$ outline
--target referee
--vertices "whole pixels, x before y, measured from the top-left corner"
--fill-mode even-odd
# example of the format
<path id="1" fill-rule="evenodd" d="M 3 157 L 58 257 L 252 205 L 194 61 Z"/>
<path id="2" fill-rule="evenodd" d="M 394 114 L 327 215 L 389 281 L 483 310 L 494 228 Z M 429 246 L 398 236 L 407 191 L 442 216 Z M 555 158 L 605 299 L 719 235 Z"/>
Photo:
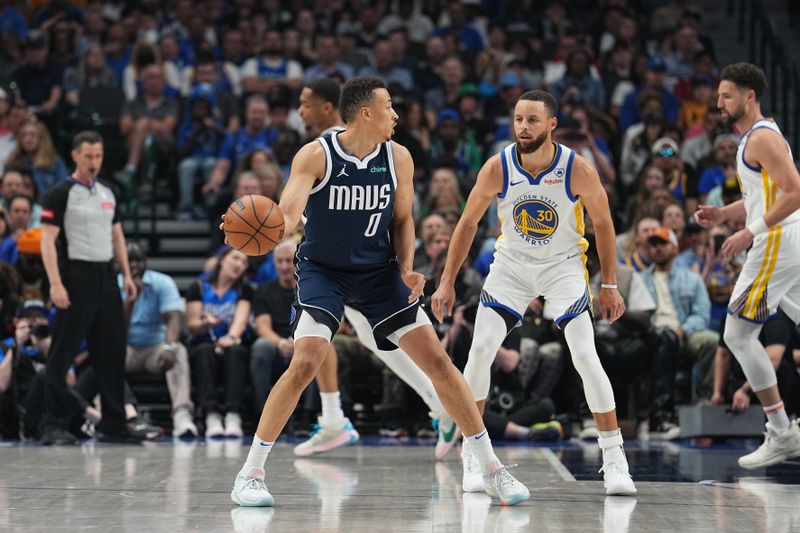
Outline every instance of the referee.
<path id="1" fill-rule="evenodd" d="M 126 337 L 122 302 L 112 259 L 116 259 L 124 278 L 124 291 L 128 299 L 135 299 L 136 291 L 129 268 L 124 234 L 121 226 L 117 201 L 112 190 L 95 178 L 103 162 L 103 140 L 97 132 L 87 131 L 75 135 L 71 154 L 76 167 L 74 174 L 48 191 L 42 208 L 42 257 L 50 285 L 50 298 L 57 309 L 46 369 L 45 412 L 42 423 L 42 439 L 45 444 L 74 444 L 77 438 L 67 430 L 67 386 L 65 378 L 82 341 L 86 338 L 91 363 L 97 375 L 102 405 L 102 421 L 96 426 L 98 440 L 108 442 L 140 442 L 145 437 L 130 430 L 127 425 L 124 410 L 124 392 Z"/>

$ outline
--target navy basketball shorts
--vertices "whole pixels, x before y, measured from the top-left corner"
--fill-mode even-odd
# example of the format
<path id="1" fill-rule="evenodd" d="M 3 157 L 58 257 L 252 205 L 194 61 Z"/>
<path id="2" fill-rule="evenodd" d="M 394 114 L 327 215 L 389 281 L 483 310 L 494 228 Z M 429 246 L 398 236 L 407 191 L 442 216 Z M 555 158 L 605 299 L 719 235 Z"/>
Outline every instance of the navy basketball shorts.
<path id="1" fill-rule="evenodd" d="M 345 271 L 326 267 L 306 260 L 300 260 L 297 265 L 297 287 L 293 315 L 293 326 L 295 330 L 295 338 L 298 338 L 297 329 L 303 313 L 307 313 L 317 324 L 326 326 L 330 331 L 329 341 L 338 330 L 346 304 L 360 312 L 370 324 L 378 347 L 383 350 L 391 350 L 397 347 L 388 337 L 400 330 L 418 322 L 419 302 L 408 303 L 410 290 L 402 280 L 398 264 L 394 262 L 362 269 Z"/>

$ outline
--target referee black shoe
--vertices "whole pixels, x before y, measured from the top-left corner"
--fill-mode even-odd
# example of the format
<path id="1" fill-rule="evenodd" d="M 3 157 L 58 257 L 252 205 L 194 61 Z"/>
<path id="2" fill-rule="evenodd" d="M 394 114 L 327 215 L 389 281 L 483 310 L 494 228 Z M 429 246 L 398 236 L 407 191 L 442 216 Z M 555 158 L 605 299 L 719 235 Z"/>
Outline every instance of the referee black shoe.
<path id="1" fill-rule="evenodd" d="M 133 429 L 128 426 L 125 430 L 107 433 L 96 432 L 96 441 L 107 443 L 130 444 L 139 444 L 147 439 L 147 433 L 141 430 Z"/>
<path id="2" fill-rule="evenodd" d="M 70 432 L 62 428 L 54 426 L 43 428 L 41 440 L 42 444 L 47 445 L 75 445 L 77 442 L 77 438 Z"/>

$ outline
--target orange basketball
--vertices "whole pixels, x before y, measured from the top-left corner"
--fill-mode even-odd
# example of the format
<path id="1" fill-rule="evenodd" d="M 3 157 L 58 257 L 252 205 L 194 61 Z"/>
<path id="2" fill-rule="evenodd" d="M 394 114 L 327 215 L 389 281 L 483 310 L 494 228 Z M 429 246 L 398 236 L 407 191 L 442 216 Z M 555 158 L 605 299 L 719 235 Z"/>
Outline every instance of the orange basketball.
<path id="1" fill-rule="evenodd" d="M 266 254 L 273 250 L 281 241 L 284 235 L 284 219 L 280 208 L 269 198 L 258 195 L 248 195 L 235 200 L 229 207 L 224 218 L 224 229 L 227 241 L 233 248 L 249 256 L 258 256 Z"/>

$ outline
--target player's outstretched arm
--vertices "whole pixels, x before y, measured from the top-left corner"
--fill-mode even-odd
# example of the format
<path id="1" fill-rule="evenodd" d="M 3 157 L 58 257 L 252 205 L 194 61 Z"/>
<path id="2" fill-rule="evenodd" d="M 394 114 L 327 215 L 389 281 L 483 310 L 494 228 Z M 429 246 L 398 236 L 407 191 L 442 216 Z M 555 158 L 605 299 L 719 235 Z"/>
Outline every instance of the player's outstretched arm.
<path id="1" fill-rule="evenodd" d="M 475 236 L 478 224 L 496 195 L 502 192 L 503 186 L 503 176 L 499 154 L 492 157 L 484 164 L 479 173 L 475 185 L 470 193 L 464 210 L 458 222 L 449 246 L 446 263 L 439 285 L 432 298 L 432 310 L 439 323 L 451 311 L 455 300 L 454 285 L 456 276 L 464 261 Z"/>
<path id="2" fill-rule="evenodd" d="M 609 207 L 607 195 L 596 170 L 586 159 L 576 154 L 570 179 L 571 195 L 580 197 L 593 223 L 596 237 L 597 249 L 602 271 L 602 284 L 610 287 L 602 287 L 599 295 L 602 318 L 606 319 L 612 322 L 618 319 L 624 312 L 624 302 L 616 287 L 617 282 L 616 271 L 616 243 L 614 229 Z"/>
<path id="3" fill-rule="evenodd" d="M 413 302 L 422 296 L 425 280 L 422 274 L 413 272 L 413 265 L 415 238 L 415 228 L 412 211 L 414 191 L 413 186 L 414 163 L 409 151 L 404 146 L 392 141 L 393 152 L 397 182 L 394 201 L 393 226 L 393 244 L 404 283 L 410 288 L 409 302 Z"/>
<path id="4" fill-rule="evenodd" d="M 323 179 L 325 172 L 325 157 L 324 150 L 318 141 L 312 141 L 301 148 L 295 156 L 291 165 L 290 175 L 286 186 L 281 196 L 279 206 L 283 214 L 285 227 L 285 235 L 292 235 L 301 219 L 302 214 L 305 208 L 312 188 L 317 181 Z"/>

